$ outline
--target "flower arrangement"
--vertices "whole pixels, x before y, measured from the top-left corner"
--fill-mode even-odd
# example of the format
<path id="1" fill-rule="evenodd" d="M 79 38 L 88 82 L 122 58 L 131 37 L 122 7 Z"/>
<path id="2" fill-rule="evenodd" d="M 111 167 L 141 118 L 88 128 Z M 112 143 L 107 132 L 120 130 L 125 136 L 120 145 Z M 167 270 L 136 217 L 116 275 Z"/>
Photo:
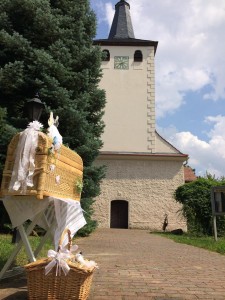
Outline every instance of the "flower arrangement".
<path id="1" fill-rule="evenodd" d="M 78 193 L 81 194 L 83 187 L 83 182 L 81 177 L 79 177 L 76 182 L 75 186 Z"/>

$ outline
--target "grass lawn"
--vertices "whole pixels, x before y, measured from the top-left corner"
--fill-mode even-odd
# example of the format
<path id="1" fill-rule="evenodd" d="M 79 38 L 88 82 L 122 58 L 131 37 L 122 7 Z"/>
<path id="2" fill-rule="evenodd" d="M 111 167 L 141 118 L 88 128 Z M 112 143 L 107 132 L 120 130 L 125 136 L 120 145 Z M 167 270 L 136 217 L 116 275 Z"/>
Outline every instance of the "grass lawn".
<path id="1" fill-rule="evenodd" d="M 206 249 L 210 251 L 217 252 L 224 255 L 225 253 L 225 237 L 221 237 L 217 239 L 219 240 L 215 242 L 214 237 L 207 236 L 199 237 L 190 235 L 185 233 L 182 235 L 176 235 L 169 233 L 156 233 L 163 237 L 169 238 L 175 241 L 176 242 L 191 245 L 197 247 Z"/>
<path id="2" fill-rule="evenodd" d="M 15 246 L 15 244 L 11 244 L 12 236 L 9 234 L 0 234 L 0 271 L 4 265 L 12 252 Z M 17 256 L 12 266 L 14 267 L 17 266 L 22 266 L 28 263 L 27 255 L 26 254 L 24 248 L 22 248 L 22 249 Z M 54 247 L 50 241 L 47 241 L 43 247 L 43 248 L 38 257 L 39 258 L 43 257 L 47 257 L 47 253 L 49 249 L 54 249 Z M 34 251 L 36 247 L 37 247 L 40 241 L 40 237 L 38 237 L 30 236 L 29 239 L 31 246 Z"/>

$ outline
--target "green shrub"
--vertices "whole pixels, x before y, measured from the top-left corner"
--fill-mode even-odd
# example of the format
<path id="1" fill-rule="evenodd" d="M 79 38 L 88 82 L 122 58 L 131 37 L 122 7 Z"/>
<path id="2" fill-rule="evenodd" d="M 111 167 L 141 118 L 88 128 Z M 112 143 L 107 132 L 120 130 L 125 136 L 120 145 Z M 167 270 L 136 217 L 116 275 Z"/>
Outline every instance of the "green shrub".
<path id="1" fill-rule="evenodd" d="M 188 231 L 193 234 L 198 235 L 212 235 L 213 231 L 212 220 L 211 197 L 211 189 L 213 186 L 224 185 L 225 183 L 224 179 L 219 180 L 215 178 L 208 174 L 206 178 L 199 178 L 195 181 L 183 185 L 177 188 L 174 195 L 176 201 L 183 205 L 182 212 L 187 221 Z M 225 220 L 224 216 L 220 216 L 217 220 L 218 234 L 221 235 L 225 233 Z"/>

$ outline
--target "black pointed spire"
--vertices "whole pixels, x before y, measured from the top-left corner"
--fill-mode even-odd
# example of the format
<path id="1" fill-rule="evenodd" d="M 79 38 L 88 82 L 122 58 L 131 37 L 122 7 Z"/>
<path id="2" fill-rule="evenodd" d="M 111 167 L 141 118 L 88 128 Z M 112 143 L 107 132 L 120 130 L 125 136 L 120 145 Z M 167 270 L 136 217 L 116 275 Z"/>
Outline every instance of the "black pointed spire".
<path id="1" fill-rule="evenodd" d="M 115 13 L 108 39 L 99 39 L 94 41 L 94 45 L 99 45 L 107 47 L 108 46 L 134 46 L 134 45 L 138 47 L 141 46 L 153 46 L 156 53 L 158 42 L 149 40 L 136 39 L 134 35 L 133 28 L 131 20 L 130 11 L 130 7 L 129 3 L 124 0 L 120 0 L 115 6 Z"/>
<path id="2" fill-rule="evenodd" d="M 124 0 L 120 0 L 115 6 L 115 13 L 113 21 L 109 35 L 108 39 L 124 39 L 135 38 L 130 14 L 130 7 L 129 3 Z"/>

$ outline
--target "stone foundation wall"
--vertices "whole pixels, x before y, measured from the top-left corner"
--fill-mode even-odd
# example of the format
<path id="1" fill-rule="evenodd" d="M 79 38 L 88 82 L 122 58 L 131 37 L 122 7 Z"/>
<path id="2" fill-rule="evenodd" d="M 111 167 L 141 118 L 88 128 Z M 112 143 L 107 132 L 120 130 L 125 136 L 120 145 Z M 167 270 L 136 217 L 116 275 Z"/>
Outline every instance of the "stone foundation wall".
<path id="1" fill-rule="evenodd" d="M 153 160 L 114 160 L 99 160 L 96 164 L 107 165 L 107 176 L 103 181 L 101 185 L 101 195 L 97 197 L 94 206 L 94 214 L 93 218 L 98 221 L 99 227 L 106 228 L 110 228 L 110 209 L 112 200 L 124 200 L 128 201 L 128 228 L 134 228 L 156 230 L 162 230 L 162 226 L 165 214 L 168 214 L 168 225 L 167 230 L 171 230 L 179 228 L 186 230 L 186 223 L 180 213 L 181 205 L 174 200 L 173 195 L 176 188 L 184 183 L 183 166 L 181 161 Z"/>

